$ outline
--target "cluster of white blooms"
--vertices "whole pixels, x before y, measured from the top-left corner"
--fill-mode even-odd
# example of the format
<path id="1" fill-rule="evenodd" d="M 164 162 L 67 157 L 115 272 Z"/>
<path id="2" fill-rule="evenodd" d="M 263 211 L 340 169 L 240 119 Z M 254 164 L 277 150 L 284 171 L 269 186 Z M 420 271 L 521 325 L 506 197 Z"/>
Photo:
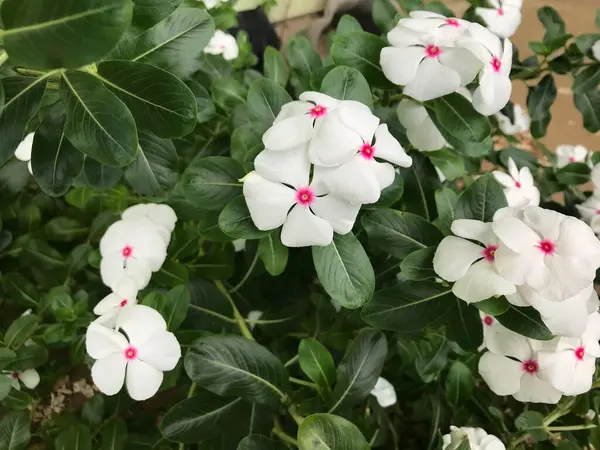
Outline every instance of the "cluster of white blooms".
<path id="1" fill-rule="evenodd" d="M 393 405 L 397 402 L 397 395 L 395 390 L 393 386 L 389 381 L 382 377 L 379 377 L 374 387 L 371 391 L 370 394 L 374 396 L 381 407 L 386 408 Z"/>
<path id="2" fill-rule="evenodd" d="M 472 102 L 475 109 L 483 115 L 492 115 L 501 110 L 508 102 L 512 89 L 509 77 L 512 65 L 512 43 L 507 39 L 501 40 L 483 26 L 460 19 L 447 17 L 427 11 L 413 11 L 409 18 L 401 19 L 395 28 L 386 35 L 392 46 L 382 49 L 380 61 L 384 73 L 391 82 L 404 87 L 403 94 L 421 102 L 431 100 L 455 92 L 461 87 L 465 87 L 474 82 L 478 76 L 478 86 L 474 89 Z"/>
<path id="3" fill-rule="evenodd" d="M 514 105 L 513 111 L 514 119 L 514 123 L 510 118 L 499 112 L 495 116 L 498 122 L 498 126 L 503 133 L 510 136 L 529 131 L 531 123 L 531 118 L 525 109 L 520 105 Z"/>
<path id="4" fill-rule="evenodd" d="M 538 206 L 540 202 L 540 194 L 539 189 L 535 186 L 533 177 L 529 168 L 524 166 L 519 170 L 513 159 L 509 157 L 508 164 L 508 174 L 497 170 L 493 172 L 493 176 L 500 184 L 504 186 L 504 191 L 507 201 L 508 207 L 520 208 L 528 206 Z"/>
<path id="5" fill-rule="evenodd" d="M 591 179 L 594 189 L 593 194 L 586 200 L 576 207 L 581 216 L 584 221 L 589 224 L 592 229 L 596 234 L 600 235 L 600 164 L 597 164 L 592 170 L 591 175 Z"/>
<path id="6" fill-rule="evenodd" d="M 550 331 L 560 337 L 548 342 L 533 341 L 505 329 L 490 316 L 484 316 L 483 323 L 489 328 L 485 333 L 485 345 L 490 351 L 483 356 L 480 363 L 480 372 L 492 390 L 500 395 L 513 394 L 517 400 L 552 403 L 558 401 L 562 393 L 569 395 L 577 388 L 566 387 L 552 365 L 555 358 L 566 359 L 566 350 L 575 362 L 584 361 L 587 356 L 595 359 L 596 351 L 580 347 L 587 344 L 590 334 L 599 333 L 597 309 L 600 303 L 593 284 L 596 271 L 600 266 L 600 242 L 589 227 L 581 220 L 535 206 L 530 206 L 523 209 L 504 208 L 497 211 L 491 224 L 472 220 L 455 220 L 450 228 L 456 236 L 447 236 L 440 244 L 434 257 L 434 269 L 441 278 L 454 283 L 452 290 L 457 297 L 469 303 L 477 302 L 502 295 L 515 306 L 535 308 Z M 591 383 L 593 371 L 582 371 L 588 378 L 577 378 L 578 389 Z M 511 367 L 516 378 L 511 379 L 500 368 L 503 364 Z"/>
<path id="7" fill-rule="evenodd" d="M 281 242 L 288 247 L 325 246 L 332 242 L 333 233 L 345 234 L 350 233 L 362 204 L 370 204 L 378 201 L 382 190 L 393 184 L 396 173 L 393 163 L 403 167 L 409 167 L 413 162 L 398 142 L 366 105 L 355 101 L 340 101 L 318 92 L 306 92 L 300 95 L 300 101 L 294 101 L 283 106 L 273 125 L 263 136 L 264 150 L 254 160 L 255 170 L 244 177 L 243 192 L 254 224 L 261 230 L 272 230 L 282 226 Z"/>
<path id="8" fill-rule="evenodd" d="M 572 163 L 586 163 L 591 169 L 591 155 L 588 151 L 586 147 L 579 145 L 571 146 L 573 145 L 561 145 L 556 148 L 556 152 L 557 158 L 556 165 L 558 168 L 562 168 Z"/>
<path id="9" fill-rule="evenodd" d="M 491 8 L 476 7 L 475 12 L 485 23 L 490 31 L 502 38 L 509 38 L 515 33 L 521 22 L 521 11 L 523 0 L 487 0 Z"/>
<path id="10" fill-rule="evenodd" d="M 32 175 L 32 171 L 31 160 L 32 150 L 35 133 L 28 133 L 18 146 L 15 151 L 14 156 L 19 160 L 27 163 L 28 169 Z"/>
<path id="11" fill-rule="evenodd" d="M 443 450 L 459 450 L 464 441 L 468 441 L 470 450 L 506 450 L 505 446 L 495 435 L 490 435 L 484 430 L 480 428 L 460 427 L 450 426 L 450 433 L 443 436 Z"/>
<path id="12" fill-rule="evenodd" d="M 169 206 L 154 204 L 139 204 L 131 207 L 124 211 L 121 219 L 110 226 L 100 241 L 101 263 L 100 269 L 103 282 L 113 291 L 97 304 L 93 313 L 101 316 L 89 325 L 86 334 L 86 349 L 91 358 L 96 360 L 92 368 L 92 378 L 97 387 L 106 395 L 114 395 L 120 391 L 125 383 L 130 396 L 136 400 L 144 400 L 153 396 L 159 389 L 163 378 L 163 372 L 174 369 L 181 356 L 181 347 L 173 334 L 167 331 L 167 324 L 159 312 L 147 306 L 137 304 L 137 292 L 147 286 L 153 273 L 160 269 L 165 260 L 170 239 L 177 220 L 175 213 Z"/>
<path id="13" fill-rule="evenodd" d="M 204 53 L 215 55 L 222 55 L 225 60 L 233 60 L 237 58 L 239 54 L 239 48 L 235 37 L 220 30 L 216 30 L 213 36 L 206 47 L 203 49 Z"/>

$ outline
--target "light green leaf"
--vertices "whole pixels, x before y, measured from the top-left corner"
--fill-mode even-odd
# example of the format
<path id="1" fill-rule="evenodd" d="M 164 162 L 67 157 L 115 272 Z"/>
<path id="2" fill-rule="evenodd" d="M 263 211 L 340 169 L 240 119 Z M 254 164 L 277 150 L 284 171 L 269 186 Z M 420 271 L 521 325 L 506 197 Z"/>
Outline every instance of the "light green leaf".
<path id="1" fill-rule="evenodd" d="M 312 74 L 318 69 L 322 67 L 321 58 L 309 40 L 305 36 L 295 35 L 288 42 L 284 50 L 286 58 L 295 75 L 297 76 L 304 89 L 309 89 Z"/>
<path id="2" fill-rule="evenodd" d="M 212 98 L 215 104 L 227 111 L 234 109 L 237 106 L 246 103 L 247 89 L 240 81 L 232 77 L 224 77 L 216 80 L 212 85 L 211 90 Z"/>
<path id="3" fill-rule="evenodd" d="M 251 85 L 248 91 L 247 99 L 247 103 L 250 114 L 254 119 L 262 123 L 266 129 L 271 126 L 279 113 L 283 105 L 290 103 L 292 99 L 285 89 L 273 81 L 265 78 L 254 81 Z"/>
<path id="4" fill-rule="evenodd" d="M 287 247 L 282 244 L 278 233 L 271 233 L 260 240 L 258 248 L 259 257 L 265 266 L 265 268 L 270 275 L 277 276 L 283 273 L 287 264 L 289 251 Z"/>
<path id="5" fill-rule="evenodd" d="M 373 101 L 371 91 L 368 83 L 359 70 L 343 66 L 338 66 L 327 73 L 322 82 L 320 92 L 326 94 L 339 100 L 352 100 L 360 102 L 373 109 Z"/>
<path id="6" fill-rule="evenodd" d="M 279 51 L 271 46 L 267 46 L 264 53 L 264 70 L 265 76 L 283 87 L 287 85 L 290 75 L 290 70 L 285 60 Z"/>
<path id="7" fill-rule="evenodd" d="M 338 36 L 335 40 L 331 48 L 331 55 L 336 65 L 344 65 L 359 70 L 370 84 L 376 87 L 389 87 L 391 83 L 387 79 L 383 73 L 379 62 L 381 50 L 386 46 L 386 42 L 379 37 L 369 33 L 363 32 L 354 32 Z"/>
<path id="8" fill-rule="evenodd" d="M 300 343 L 298 351 L 299 361 L 300 367 L 305 374 L 320 387 L 328 391 L 335 382 L 336 378 L 336 372 L 333 358 L 329 352 L 320 342 L 313 338 L 305 338 Z"/>
<path id="9" fill-rule="evenodd" d="M 55 441 L 56 450 L 92 450 L 92 436 L 88 427 L 84 425 L 74 425 L 59 434 Z"/>
<path id="10" fill-rule="evenodd" d="M 313 414 L 305 419 L 301 424 L 298 431 L 298 444 L 299 450 L 368 450 L 370 447 L 365 438 L 357 427 L 351 422 L 341 417 L 330 414 Z"/>
<path id="11" fill-rule="evenodd" d="M 29 413 L 25 412 L 21 412 L 13 411 L 6 414 L 0 422 L 0 448 L 4 450 L 24 450 L 28 444 L 31 438 Z"/>
<path id="12" fill-rule="evenodd" d="M 35 331 L 39 323 L 40 319 L 37 315 L 33 314 L 19 317 L 7 328 L 4 338 L 4 344 L 10 348 L 18 348 L 27 340 L 28 340 Z"/>

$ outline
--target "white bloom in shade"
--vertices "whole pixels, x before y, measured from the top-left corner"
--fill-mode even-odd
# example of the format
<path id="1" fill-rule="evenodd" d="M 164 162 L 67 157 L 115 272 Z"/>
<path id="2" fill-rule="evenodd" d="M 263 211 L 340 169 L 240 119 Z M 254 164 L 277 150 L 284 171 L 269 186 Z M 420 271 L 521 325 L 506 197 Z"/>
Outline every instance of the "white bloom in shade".
<path id="1" fill-rule="evenodd" d="M 251 330 L 254 330 L 257 321 L 262 317 L 263 313 L 262 311 L 255 310 L 248 312 L 247 321 L 249 326 Z"/>
<path id="2" fill-rule="evenodd" d="M 329 188 L 330 192 L 354 204 L 370 204 L 378 201 L 382 190 L 393 184 L 396 174 L 394 166 L 387 162 L 379 162 L 375 159 L 387 161 L 403 167 L 411 167 L 412 159 L 406 153 L 400 144 L 389 132 L 386 124 L 378 126 L 369 140 L 363 141 L 362 145 L 357 149 L 355 154 L 349 161 L 334 169 L 325 176 L 324 183 Z"/>
<path id="3" fill-rule="evenodd" d="M 263 150 L 255 159 L 255 170 L 244 178 L 243 192 L 254 224 L 261 230 L 270 230 L 283 226 L 281 236 L 282 243 L 289 247 L 297 247 L 317 245 L 325 246 L 331 243 L 334 231 L 340 234 L 346 234 L 351 231 L 360 207 L 324 191 L 316 169 L 311 184 L 309 180 L 311 166 L 308 160 L 306 146 L 294 150 L 282 151 Z"/>
<path id="4" fill-rule="evenodd" d="M 600 61 L 600 40 L 597 40 L 592 47 L 592 53 L 594 58 L 598 61 Z"/>
<path id="5" fill-rule="evenodd" d="M 550 300 L 561 300 L 572 297 L 588 287 L 595 277 L 596 270 L 600 265 L 600 242 L 590 227 L 581 220 L 535 206 L 530 206 L 523 210 L 523 218 L 504 216 L 494 220 L 492 227 L 502 244 L 496 252 L 495 265 L 499 273 L 506 279 L 518 285 L 527 285 L 538 291 L 541 296 Z"/>
<path id="6" fill-rule="evenodd" d="M 497 272 L 494 266 L 495 255 L 499 247 L 498 239 L 493 233 L 491 224 L 474 220 L 463 219 L 452 222 L 451 229 L 456 236 L 446 236 L 439 245 L 434 256 L 433 263 L 434 270 L 441 278 L 454 283 L 452 291 L 457 297 L 469 303 L 481 301 L 494 296 L 510 294 L 516 291 L 515 285 L 502 278 Z M 474 244 L 471 240 L 479 242 L 484 245 Z"/>
<path id="7" fill-rule="evenodd" d="M 480 316 L 482 321 L 484 338 L 482 348 L 486 348 L 491 352 L 497 354 L 504 355 L 506 351 L 510 349 L 515 339 L 517 340 L 522 339 L 522 336 L 505 327 L 494 317 L 480 311 Z"/>
<path id="8" fill-rule="evenodd" d="M 104 316 L 102 321 L 105 326 L 114 326 L 118 329 L 121 324 L 133 310 L 133 306 L 137 304 L 137 300 L 138 286 L 136 281 L 128 276 L 124 276 L 116 285 L 112 293 L 103 298 L 94 308 L 93 313 L 99 316 Z"/>
<path id="9" fill-rule="evenodd" d="M 38 372 L 34 369 L 29 369 L 21 371 L 5 372 L 3 373 L 10 379 L 12 387 L 17 390 L 21 390 L 21 382 L 27 389 L 35 389 L 40 382 L 40 376 Z"/>
<path id="10" fill-rule="evenodd" d="M 15 151 L 14 156 L 19 160 L 25 162 L 29 162 L 31 159 L 32 149 L 35 133 L 29 133 L 20 143 Z"/>
<path id="11" fill-rule="evenodd" d="M 600 195 L 592 195 L 580 205 L 575 205 L 581 217 L 592 229 L 596 234 L 600 234 Z"/>
<path id="12" fill-rule="evenodd" d="M 380 63 L 386 77 L 393 83 L 404 87 L 403 93 L 420 101 L 425 101 L 437 98 L 454 92 L 461 86 L 465 86 L 473 81 L 481 68 L 481 63 L 467 50 L 455 46 L 456 40 L 462 33 L 457 33 L 456 28 L 462 26 L 456 19 L 444 19 L 447 25 L 433 30 L 427 33 L 416 31 L 403 25 L 402 21 L 386 35 L 392 46 L 382 49 L 380 57 Z M 421 23 L 423 19 L 407 19 L 408 21 L 415 20 Z"/>
<path id="13" fill-rule="evenodd" d="M 436 151 L 448 145 L 446 141 L 433 122 L 424 106 L 409 99 L 403 99 L 399 104 L 397 110 L 398 119 L 407 132 L 407 138 L 412 145 L 419 150 L 424 151 Z"/>
<path id="14" fill-rule="evenodd" d="M 513 46 L 507 38 L 503 42 L 486 28 L 476 23 L 471 23 L 469 29 L 472 39 L 468 38 L 460 40 L 458 44 L 471 51 L 484 64 L 479 76 L 479 85 L 473 94 L 473 106 L 480 113 L 487 116 L 497 113 L 508 103 L 512 90 L 511 82 L 509 77 L 512 65 Z"/>
<path id="15" fill-rule="evenodd" d="M 585 415 L 584 414 L 585 419 L 590 420 L 590 421 L 594 419 L 596 415 L 595 411 L 590 409 L 590 411 L 589 409 Z"/>
<path id="16" fill-rule="evenodd" d="M 578 145 L 573 146 L 569 145 L 561 145 L 556 148 L 557 162 L 556 164 L 558 168 L 564 167 L 571 163 L 586 163 L 589 153 L 587 149 L 584 146 Z"/>
<path id="17" fill-rule="evenodd" d="M 528 206 L 535 206 L 539 205 L 540 199 L 540 194 L 539 189 L 535 186 L 532 174 L 529 168 L 525 166 L 519 170 L 512 158 L 509 158 L 508 163 L 509 174 L 497 170 L 493 172 L 493 176 L 500 184 L 504 186 L 504 191 L 509 207 L 522 208 Z"/>
<path id="18" fill-rule="evenodd" d="M 512 395 L 517 400 L 523 402 L 546 403 L 552 404 L 557 403 L 562 394 L 539 376 L 544 368 L 539 358 L 540 351 L 553 351 L 556 345 L 556 341 L 543 342 L 530 339 L 521 336 L 520 339 L 513 339 L 510 346 L 506 346 L 504 355 L 487 352 L 481 357 L 478 367 L 479 373 L 492 391 L 498 395 Z"/>
<path id="19" fill-rule="evenodd" d="M 156 225 L 158 231 L 164 239 L 167 244 L 170 242 L 171 234 L 176 226 L 177 218 L 175 211 L 170 206 L 163 204 L 139 204 L 127 208 L 122 214 L 122 219 L 128 221 L 134 221 L 142 219 L 147 219 Z"/>
<path id="20" fill-rule="evenodd" d="M 205 47 L 203 52 L 214 55 L 223 55 L 224 60 L 232 60 L 237 58 L 239 54 L 239 48 L 235 37 L 220 30 L 216 30 L 213 36 L 206 47 Z"/>
<path id="21" fill-rule="evenodd" d="M 504 134 L 509 135 L 513 135 L 529 131 L 531 123 L 531 118 L 521 105 L 514 105 L 513 111 L 514 119 L 514 123 L 506 116 L 499 112 L 495 116 L 498 122 L 499 127 Z"/>
<path id="22" fill-rule="evenodd" d="M 521 14 L 522 0 L 489 0 L 490 5 L 494 8 L 483 8 L 479 7 L 475 8 L 475 14 L 482 18 L 491 32 L 502 38 L 509 38 L 515 33 L 521 22 Z"/>
<path id="23" fill-rule="evenodd" d="M 589 391 L 592 385 L 592 380 L 595 370 L 595 360 L 600 357 L 600 346 L 598 342 L 600 338 L 600 315 L 597 311 L 588 317 L 586 331 L 579 337 L 560 337 L 554 352 L 540 352 L 539 357 L 540 365 L 543 369 L 539 376 L 566 395 L 571 396 L 579 395 Z"/>
<path id="24" fill-rule="evenodd" d="M 204 6 L 205 4 L 206 9 L 210 10 L 211 9 L 219 6 L 223 3 L 225 3 L 229 0 L 203 0 Z"/>
<path id="25" fill-rule="evenodd" d="M 91 372 L 93 381 L 102 393 L 109 395 L 116 395 L 125 383 L 130 396 L 135 400 L 141 401 L 152 397 L 159 389 L 163 379 L 163 372 L 173 370 L 181 356 L 181 348 L 173 333 L 168 332 L 165 320 L 155 309 L 142 305 L 136 305 L 131 315 L 120 325 L 125 334 L 94 322 L 88 328 L 86 334 L 86 351 L 95 361 Z"/>
<path id="26" fill-rule="evenodd" d="M 597 310 L 599 305 L 598 296 L 594 289 L 593 282 L 590 285 L 579 293 L 570 298 L 564 299 L 560 301 L 551 300 L 543 297 L 536 291 L 528 286 L 518 286 L 516 294 L 506 296 L 508 301 L 518 306 L 532 306 L 539 312 L 543 321 L 552 333 L 556 335 L 571 337 L 579 337 L 586 330 L 588 315 Z"/>
<path id="27" fill-rule="evenodd" d="M 234 247 L 235 252 L 241 252 L 245 250 L 247 240 L 245 239 L 235 239 L 232 243 Z"/>
<path id="28" fill-rule="evenodd" d="M 487 434 L 487 432 L 481 428 L 461 427 L 450 426 L 450 433 L 443 436 L 443 450 L 458 450 L 466 439 L 469 441 L 469 448 L 472 450 L 506 450 L 505 445 L 496 436 Z"/>
<path id="29" fill-rule="evenodd" d="M 371 390 L 370 394 L 376 397 L 378 404 L 384 408 L 394 405 L 397 401 L 397 397 L 396 392 L 393 386 L 389 381 L 382 377 L 379 377 L 376 383 L 374 388 Z"/>
<path id="30" fill-rule="evenodd" d="M 164 262 L 167 252 L 167 244 L 155 225 L 146 218 L 135 220 L 121 220 L 114 223 L 109 227 L 100 242 L 100 252 L 102 257 L 100 269 L 103 282 L 113 290 L 123 277 L 128 276 L 136 282 L 139 289 L 144 288 L 149 282 L 152 272 L 158 271 Z"/>

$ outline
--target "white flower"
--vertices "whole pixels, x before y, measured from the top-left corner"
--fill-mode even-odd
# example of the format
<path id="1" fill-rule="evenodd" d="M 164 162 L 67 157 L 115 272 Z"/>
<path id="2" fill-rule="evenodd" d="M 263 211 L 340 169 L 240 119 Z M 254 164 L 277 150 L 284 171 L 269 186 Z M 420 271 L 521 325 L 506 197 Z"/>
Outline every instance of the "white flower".
<path id="1" fill-rule="evenodd" d="M 487 434 L 487 432 L 481 428 L 461 427 L 450 426 L 450 434 L 443 435 L 443 450 L 458 450 L 463 442 L 468 439 L 469 443 L 469 448 L 472 450 L 506 450 L 505 445 L 496 436 Z"/>
<path id="2" fill-rule="evenodd" d="M 381 407 L 385 408 L 394 405 L 397 401 L 397 397 L 396 392 L 393 386 L 389 381 L 382 377 L 379 377 L 374 387 L 371 391 L 370 394 L 376 397 L 377 401 Z"/>
<path id="3" fill-rule="evenodd" d="M 224 60 L 232 60 L 237 58 L 239 54 L 239 48 L 235 37 L 220 30 L 216 30 L 213 36 L 206 47 L 205 47 L 203 52 L 214 55 L 223 55 Z"/>
<path id="4" fill-rule="evenodd" d="M 232 241 L 232 243 L 234 247 L 235 252 L 241 252 L 245 250 L 247 240 L 245 239 L 236 239 Z"/>
<path id="5" fill-rule="evenodd" d="M 600 61 L 600 40 L 597 40 L 592 47 L 592 53 L 594 58 L 598 61 Z"/>
<path id="6" fill-rule="evenodd" d="M 487 29 L 476 23 L 470 23 L 469 31 L 472 37 L 460 40 L 458 44 L 471 51 L 484 64 L 479 76 L 479 85 L 473 94 L 473 107 L 482 114 L 488 116 L 498 112 L 508 103 L 512 90 L 511 82 L 509 77 L 512 65 L 512 58 L 513 50 L 511 41 L 504 38 L 504 43 Z"/>
<path id="7" fill-rule="evenodd" d="M 564 167 L 571 163 L 577 163 L 575 162 L 586 163 L 588 156 L 589 152 L 584 146 L 578 145 L 573 146 L 569 145 L 561 145 L 556 148 L 557 160 L 557 167 L 560 168 Z"/>
<path id="8" fill-rule="evenodd" d="M 540 194 L 539 189 L 535 186 L 532 174 L 529 168 L 525 166 L 519 170 L 512 158 L 509 158 L 508 163 L 509 174 L 497 170 L 493 172 L 493 176 L 500 184 L 504 186 L 504 191 L 509 207 L 520 208 L 528 206 L 535 206 L 539 205 L 540 199 Z"/>
<path id="9" fill-rule="evenodd" d="M 399 21 L 398 26 L 410 29 L 419 32 L 431 32 L 435 30 L 441 31 L 455 39 L 463 35 L 468 32 L 469 22 L 465 20 L 454 17 L 450 18 L 434 12 L 426 11 L 414 11 L 409 14 L 409 18 L 404 18 Z"/>
<path id="10" fill-rule="evenodd" d="M 100 251 L 102 258 L 100 268 L 102 279 L 105 285 L 114 290 L 119 282 L 124 276 L 128 276 L 135 280 L 139 289 L 146 287 L 149 282 L 152 272 L 158 271 L 166 258 L 168 244 L 158 230 L 156 225 L 147 218 L 141 218 L 136 220 L 121 220 L 114 223 L 109 227 L 100 242 Z"/>
<path id="11" fill-rule="evenodd" d="M 590 421 L 594 419 L 596 415 L 595 411 L 590 409 L 589 409 L 585 415 L 584 414 L 585 419 L 590 420 Z"/>
<path id="12" fill-rule="evenodd" d="M 535 206 L 529 206 L 522 211 L 523 219 L 510 216 L 500 209 L 492 225 L 494 231 L 502 243 L 495 255 L 495 265 L 498 271 L 503 277 L 517 285 L 525 284 L 536 290 L 543 297 L 552 300 L 560 300 L 571 297 L 588 287 L 595 277 L 596 270 L 600 265 L 600 242 L 591 229 L 581 220 Z"/>
<path id="13" fill-rule="evenodd" d="M 433 122 L 424 106 L 409 99 L 403 99 L 399 104 L 397 108 L 398 119 L 407 132 L 407 138 L 412 145 L 419 150 L 424 151 L 436 151 L 448 145 L 444 138 Z"/>
<path id="14" fill-rule="evenodd" d="M 434 256 L 433 263 L 434 270 L 441 278 L 454 283 L 452 291 L 457 297 L 469 303 L 481 301 L 494 296 L 510 294 L 516 291 L 515 285 L 501 277 L 497 272 L 494 265 L 495 256 L 499 248 L 498 238 L 493 233 L 491 224 L 472 220 L 463 219 L 454 221 L 451 226 L 452 233 L 461 237 L 451 236 L 445 237 L 439 245 Z M 471 240 L 483 243 L 483 245 L 474 244 Z"/>
<path id="15" fill-rule="evenodd" d="M 261 230 L 270 230 L 283 226 L 281 236 L 282 243 L 289 247 L 297 247 L 317 245 L 325 246 L 331 243 L 334 231 L 340 234 L 348 234 L 353 226 L 361 205 L 354 205 L 334 195 L 324 192 L 317 170 L 313 173 L 312 183 L 309 183 L 311 165 L 308 160 L 306 145 L 297 149 L 285 151 L 263 151 L 255 158 L 255 170 L 244 178 L 243 192 L 254 224 Z"/>
<path id="16" fill-rule="evenodd" d="M 590 197 L 586 200 L 580 205 L 575 205 L 581 217 L 592 229 L 596 234 L 600 234 L 600 194 L 595 194 Z"/>
<path id="17" fill-rule="evenodd" d="M 138 286 L 136 281 L 128 276 L 124 276 L 116 285 L 112 293 L 103 298 L 94 308 L 93 313 L 102 317 L 102 323 L 106 326 L 114 326 L 118 329 L 122 323 L 131 313 L 134 307 L 137 303 Z"/>
<path id="18" fill-rule="evenodd" d="M 499 127 L 504 134 L 509 135 L 513 135 L 529 131 L 531 123 L 531 119 L 526 110 L 525 111 L 521 105 L 514 105 L 513 111 L 514 117 L 514 123 L 506 116 L 499 112 L 495 114 Z"/>
<path id="19" fill-rule="evenodd" d="M 484 348 L 495 354 L 504 355 L 507 350 L 511 348 L 515 339 L 522 339 L 522 336 L 505 327 L 494 317 L 480 311 L 480 316 L 482 321 L 484 338 L 481 350 Z"/>
<path id="20" fill-rule="evenodd" d="M 19 160 L 27 163 L 28 170 L 30 174 L 33 174 L 32 170 L 31 161 L 32 148 L 35 135 L 35 133 L 29 133 L 20 143 L 15 151 L 14 156 Z"/>
<path id="21" fill-rule="evenodd" d="M 38 372 L 34 369 L 29 369 L 21 371 L 3 372 L 10 380 L 12 387 L 17 390 L 21 389 L 20 383 L 22 383 L 29 389 L 33 389 L 37 387 L 40 382 L 40 377 Z"/>
<path id="22" fill-rule="evenodd" d="M 598 342 L 600 338 L 600 315 L 597 311 L 588 317 L 587 326 L 581 337 L 561 337 L 554 352 L 543 351 L 539 353 L 540 364 L 543 368 L 539 376 L 565 395 L 574 396 L 587 392 L 591 389 L 593 376 L 595 371 L 595 364 L 596 358 L 600 357 L 600 346 Z"/>
<path id="23" fill-rule="evenodd" d="M 165 320 L 155 309 L 142 305 L 135 305 L 133 311 L 124 321 L 121 326 L 126 335 L 95 322 L 91 323 L 86 332 L 86 351 L 95 361 L 91 372 L 93 381 L 102 393 L 109 395 L 117 395 L 125 382 L 130 396 L 135 400 L 141 401 L 152 397 L 159 389 L 163 379 L 163 372 L 173 370 L 181 356 L 181 348 L 173 333 L 168 332 Z"/>
<path id="24" fill-rule="evenodd" d="M 561 397 L 561 393 L 540 377 L 540 372 L 544 369 L 539 358 L 539 353 L 544 350 L 552 351 L 556 345 L 555 341 L 545 342 L 529 339 L 521 336 L 520 339 L 513 339 L 510 346 L 506 346 L 504 355 L 487 352 L 481 357 L 478 367 L 479 373 L 492 391 L 499 396 L 512 395 L 517 400 L 523 402 L 547 403 L 556 404 Z"/>
<path id="25" fill-rule="evenodd" d="M 163 204 L 151 204 L 137 204 L 126 209 L 122 214 L 122 219 L 126 221 L 135 221 L 146 218 L 153 223 L 160 234 L 168 245 L 171 238 L 171 234 L 175 227 L 177 220 L 176 212 L 170 206 Z"/>
<path id="26" fill-rule="evenodd" d="M 343 102 L 323 94 L 316 92 L 305 92 L 300 95 L 300 100 L 288 103 L 282 107 L 280 112 L 276 118 L 272 127 L 267 130 L 263 137 L 263 143 L 267 149 L 275 151 L 280 150 L 289 150 L 309 141 L 313 138 L 316 126 Z M 359 102 L 349 102 L 354 105 Z"/>
<path id="27" fill-rule="evenodd" d="M 456 28 L 464 26 L 464 22 L 460 22 L 456 19 L 443 19 L 447 25 L 429 30 L 417 31 L 404 25 L 414 20 L 420 25 L 424 19 L 406 19 L 408 22 L 401 20 L 395 29 L 391 30 L 387 36 L 392 46 L 382 49 L 380 57 L 380 63 L 386 77 L 393 83 L 404 87 L 403 93 L 420 101 L 425 101 L 437 98 L 454 92 L 461 86 L 465 86 L 473 81 L 481 68 L 481 63 L 467 50 L 455 46 L 457 37 L 462 36 L 462 32 L 457 33 Z M 426 19 L 425 20 L 438 22 L 442 19 Z"/>
<path id="28" fill-rule="evenodd" d="M 228 2 L 228 0 L 203 0 L 203 2 L 207 10 L 209 10 L 215 7 L 217 7 L 224 3 Z"/>
<path id="29" fill-rule="evenodd" d="M 521 22 L 521 14 L 522 0 L 488 0 L 494 8 L 483 8 L 479 7 L 475 8 L 475 13 L 484 20 L 489 30 L 501 38 L 509 38 L 515 33 Z"/>
<path id="30" fill-rule="evenodd" d="M 262 311 L 254 310 L 249 312 L 247 318 L 247 322 L 251 330 L 254 330 L 257 321 L 262 317 L 263 313 Z"/>

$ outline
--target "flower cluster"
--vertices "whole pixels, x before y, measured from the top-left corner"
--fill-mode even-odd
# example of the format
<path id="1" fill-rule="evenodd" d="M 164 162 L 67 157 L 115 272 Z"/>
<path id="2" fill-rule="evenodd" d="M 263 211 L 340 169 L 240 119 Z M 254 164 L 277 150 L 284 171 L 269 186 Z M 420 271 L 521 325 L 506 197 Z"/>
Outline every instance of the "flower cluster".
<path id="1" fill-rule="evenodd" d="M 500 184 L 504 186 L 504 191 L 507 201 L 509 207 L 520 208 L 528 206 L 538 206 L 540 202 L 540 190 L 535 186 L 533 177 L 529 168 L 525 167 L 519 169 L 513 159 L 509 157 L 508 164 L 508 174 L 497 170 L 493 172 L 493 176 Z"/>
<path id="2" fill-rule="evenodd" d="M 508 38 L 514 35 L 521 22 L 521 11 L 523 0 L 489 0 L 490 8 L 479 7 L 475 8 L 475 12 L 485 23 L 490 31 L 502 38 Z"/>
<path id="3" fill-rule="evenodd" d="M 147 306 L 137 304 L 137 292 L 147 286 L 153 273 L 159 270 L 164 262 L 171 236 L 177 220 L 175 213 L 169 206 L 154 204 L 139 204 L 131 207 L 124 211 L 121 219 L 110 226 L 100 241 L 101 263 L 100 268 L 102 280 L 113 291 L 99 302 L 94 309 L 94 313 L 100 316 L 88 328 L 86 334 L 86 347 L 88 355 L 96 360 L 92 368 L 92 378 L 97 387 L 106 395 L 113 395 L 119 392 L 125 382 L 130 396 L 136 400 L 144 400 L 153 396 L 159 389 L 163 378 L 163 372 L 174 369 L 181 356 L 181 348 L 175 336 L 167 330 L 167 324 L 159 312 Z"/>
<path id="4" fill-rule="evenodd" d="M 460 88 L 472 84 L 478 76 L 478 84 L 473 93 L 473 106 L 480 113 L 486 115 L 495 114 L 507 104 L 512 89 L 509 77 L 512 65 L 512 44 L 507 38 L 503 41 L 483 26 L 460 19 L 447 17 L 427 11 L 412 11 L 409 18 L 401 19 L 395 28 L 386 35 L 392 46 L 382 49 L 380 61 L 384 73 L 391 82 L 404 87 L 403 94 L 421 102 L 431 100 L 455 92 Z"/>
<path id="5" fill-rule="evenodd" d="M 600 163 L 592 168 L 591 179 L 594 190 L 591 196 L 579 205 L 575 205 L 578 211 L 584 221 L 589 224 L 592 229 L 596 234 L 600 235 Z"/>
<path id="6" fill-rule="evenodd" d="M 556 148 L 556 153 L 557 157 L 556 166 L 560 168 L 564 167 L 572 163 L 585 163 L 591 165 L 590 157 L 591 155 L 585 147 L 581 145 L 561 145 Z"/>
<path id="7" fill-rule="evenodd" d="M 480 428 L 460 427 L 450 426 L 450 433 L 443 436 L 443 450 L 458 450 L 465 447 L 461 445 L 466 441 L 470 442 L 468 448 L 472 450 L 506 450 L 506 448 L 502 442 L 495 435 L 490 435 L 484 430 Z"/>
<path id="8" fill-rule="evenodd" d="M 239 47 L 235 37 L 220 30 L 216 30 L 208 44 L 204 49 L 204 53 L 215 55 L 222 55 L 224 59 L 229 61 L 237 58 L 239 54 Z"/>
<path id="9" fill-rule="evenodd" d="M 391 163 L 404 167 L 410 166 L 413 162 L 398 142 L 367 106 L 355 101 L 340 101 L 318 92 L 305 92 L 295 101 L 283 106 L 273 125 L 263 136 L 264 150 L 254 160 L 255 170 L 244 178 L 243 192 L 254 224 L 261 230 L 272 230 L 282 226 L 281 242 L 288 247 L 325 246 L 332 242 L 333 233 L 345 234 L 350 233 L 362 204 L 370 204 L 378 201 L 382 190 L 393 184 L 397 172 Z"/>

